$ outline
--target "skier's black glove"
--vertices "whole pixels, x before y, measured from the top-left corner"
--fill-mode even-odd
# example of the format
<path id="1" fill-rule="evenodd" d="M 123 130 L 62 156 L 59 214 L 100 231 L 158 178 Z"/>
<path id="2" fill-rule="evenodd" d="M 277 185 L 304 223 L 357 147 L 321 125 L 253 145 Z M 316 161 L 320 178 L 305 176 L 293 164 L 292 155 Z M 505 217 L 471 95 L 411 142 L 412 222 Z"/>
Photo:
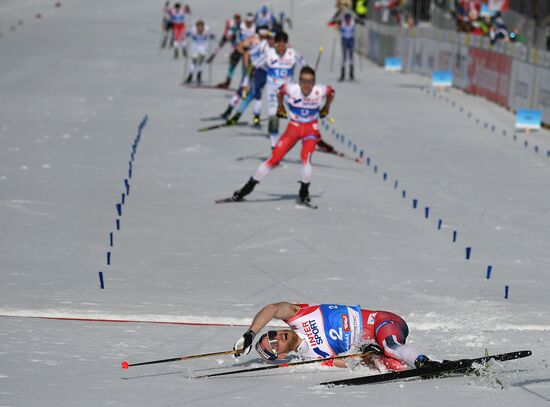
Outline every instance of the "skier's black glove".
<path id="1" fill-rule="evenodd" d="M 324 106 L 326 107 L 323 107 L 320 111 L 320 118 L 324 118 L 328 115 L 329 111 L 328 107 Z"/>
<path id="2" fill-rule="evenodd" d="M 370 343 L 368 344 L 364 344 L 360 346 L 360 352 L 364 354 L 369 354 L 378 355 L 380 356 L 384 354 L 384 352 L 383 348 L 379 345 L 375 343 Z"/>
<path id="3" fill-rule="evenodd" d="M 284 107 L 285 106 L 279 105 L 277 109 L 276 117 L 283 119 L 287 119 L 288 117 L 287 113 Z"/>
<path id="4" fill-rule="evenodd" d="M 233 347 L 233 350 L 242 350 L 242 351 L 234 354 L 235 357 L 242 355 L 247 355 L 251 351 L 253 340 L 256 334 L 251 330 L 246 331 L 236 342 Z"/>

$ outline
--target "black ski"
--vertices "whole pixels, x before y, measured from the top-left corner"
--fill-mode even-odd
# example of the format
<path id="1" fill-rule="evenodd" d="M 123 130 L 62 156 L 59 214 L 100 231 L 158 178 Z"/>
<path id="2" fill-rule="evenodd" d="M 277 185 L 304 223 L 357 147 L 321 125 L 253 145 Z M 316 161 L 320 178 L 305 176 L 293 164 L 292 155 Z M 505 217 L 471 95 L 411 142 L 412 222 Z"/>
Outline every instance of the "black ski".
<path id="1" fill-rule="evenodd" d="M 202 121 L 210 121 L 227 120 L 220 115 L 218 116 L 206 117 L 199 119 Z"/>
<path id="2" fill-rule="evenodd" d="M 229 123 L 223 122 L 225 123 L 210 126 L 198 129 L 197 131 L 200 132 L 204 132 L 221 128 L 235 126 L 239 126 L 248 125 L 248 122 L 242 121 L 241 122 L 233 123 Z"/>
<path id="3" fill-rule="evenodd" d="M 483 364 L 491 360 L 504 361 L 513 360 L 530 356 L 533 353 L 529 350 L 520 351 L 488 356 L 479 358 L 469 359 L 464 359 L 453 361 L 446 361 L 436 366 L 419 368 L 359 377 L 347 379 L 324 382 L 320 385 L 340 386 L 344 386 L 370 384 L 410 378 L 433 378 L 442 377 L 446 374 L 455 373 L 467 373 L 476 371 L 475 364 Z"/>
<path id="4" fill-rule="evenodd" d="M 230 197 L 228 198 L 226 198 L 215 200 L 215 203 L 218 204 L 224 203 L 241 202 L 239 201 L 235 201 Z"/>
<path id="5" fill-rule="evenodd" d="M 304 202 L 299 200 L 298 199 L 296 203 L 301 206 L 304 206 L 308 208 L 314 209 L 318 209 L 318 206 L 313 204 L 310 202 Z"/>

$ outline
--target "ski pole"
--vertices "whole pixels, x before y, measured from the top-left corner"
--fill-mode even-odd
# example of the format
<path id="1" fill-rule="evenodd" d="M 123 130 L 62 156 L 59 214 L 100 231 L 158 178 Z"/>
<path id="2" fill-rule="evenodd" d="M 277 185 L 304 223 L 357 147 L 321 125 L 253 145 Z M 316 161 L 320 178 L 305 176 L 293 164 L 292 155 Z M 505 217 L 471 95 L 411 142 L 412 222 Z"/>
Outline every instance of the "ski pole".
<path id="1" fill-rule="evenodd" d="M 364 353 L 357 353 L 355 354 L 343 355 L 330 357 L 321 359 L 316 359 L 297 362 L 291 363 L 285 363 L 254 368 L 245 369 L 237 370 L 226 372 L 203 375 L 192 377 L 191 378 L 195 379 L 229 375 L 251 372 L 267 370 L 290 367 L 315 363 L 320 363 L 333 360 L 368 356 Z"/>
<path id="2" fill-rule="evenodd" d="M 218 352 L 202 354 L 183 356 L 173 358 L 137 363 L 130 364 L 126 361 L 121 361 L 121 369 L 128 369 L 129 367 L 136 366 L 152 364 L 164 363 L 185 360 L 201 358 L 213 356 L 231 355 L 233 354 L 242 352 L 242 348 L 238 350 L 234 350 Z"/>
<path id="3" fill-rule="evenodd" d="M 314 70 L 317 71 L 321 56 L 325 48 L 321 47 L 320 46 L 316 61 L 315 65 Z"/>

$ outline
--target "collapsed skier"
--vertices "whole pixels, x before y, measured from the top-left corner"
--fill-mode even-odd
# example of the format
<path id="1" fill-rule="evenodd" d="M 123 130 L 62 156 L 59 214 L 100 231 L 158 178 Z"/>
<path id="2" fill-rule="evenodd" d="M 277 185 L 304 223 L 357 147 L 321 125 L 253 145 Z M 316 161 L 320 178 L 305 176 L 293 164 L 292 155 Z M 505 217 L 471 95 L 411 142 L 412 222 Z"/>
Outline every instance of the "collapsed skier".
<path id="1" fill-rule="evenodd" d="M 261 357 L 268 360 L 285 359 L 292 351 L 305 358 L 325 358 L 350 351 L 353 347 L 364 353 L 372 353 L 380 355 L 380 361 L 390 370 L 402 370 L 408 367 L 425 367 L 439 364 L 405 343 L 409 331 L 406 322 L 399 316 L 390 312 L 361 309 L 359 305 L 354 306 L 331 304 L 312 305 L 281 302 L 267 305 L 258 312 L 249 328 L 235 344 L 233 349 L 243 351 L 235 355 L 248 354 L 252 347 L 254 338 L 273 318 L 282 320 L 289 325 L 291 329 L 283 330 L 271 330 L 261 336 L 254 346 Z M 345 360 L 332 360 L 324 363 L 331 366 L 346 367 Z"/>

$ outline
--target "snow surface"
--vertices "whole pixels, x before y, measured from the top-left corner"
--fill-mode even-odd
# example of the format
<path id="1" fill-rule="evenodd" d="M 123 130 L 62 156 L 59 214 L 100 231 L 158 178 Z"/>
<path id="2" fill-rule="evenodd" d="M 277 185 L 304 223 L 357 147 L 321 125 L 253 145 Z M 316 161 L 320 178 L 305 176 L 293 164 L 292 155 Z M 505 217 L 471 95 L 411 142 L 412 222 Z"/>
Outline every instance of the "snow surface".
<path id="1" fill-rule="evenodd" d="M 455 90 L 432 95 L 427 77 L 389 73 L 366 61 L 357 62 L 357 83 L 336 83 L 336 71 L 328 72 L 334 35 L 324 24 L 333 12 L 333 1 L 272 1 L 276 10 L 293 8 L 295 27 L 290 33 L 291 42 L 311 62 L 322 45 L 324 49 L 318 80 L 335 84 L 334 125 L 323 131 L 325 139 L 350 156 L 355 145 L 370 158 L 369 166 L 317 152 L 311 189 L 318 211 L 296 206 L 299 149 L 295 149 L 256 189 L 246 204 L 215 205 L 213 200 L 226 197 L 243 184 L 270 150 L 263 132 L 243 127 L 199 134 L 195 129 L 210 124 L 199 119 L 221 113 L 231 94 L 215 90 L 194 90 L 181 87 L 183 60 L 174 61 L 169 51 L 159 51 L 161 2 L 72 0 L 55 9 L 52 1 L 0 1 L 0 229 L 2 279 L 0 293 L 0 406 L 211 406 L 223 402 L 227 407 L 253 404 L 295 406 L 364 403 L 375 405 L 516 406 L 548 405 L 550 400 L 549 337 L 550 326 L 549 281 L 550 138 L 547 130 L 513 137 L 513 115 L 498 106 Z M 369 373 L 363 368 L 342 370 L 316 367 L 198 381 L 186 377 L 236 365 L 230 356 L 120 370 L 120 361 L 137 362 L 230 349 L 255 314 L 266 303 L 280 301 L 359 303 L 366 308 L 391 310 L 404 316 L 412 329 L 408 341 L 435 358 L 459 358 L 531 348 L 533 357 L 496 366 L 494 376 L 398 383 L 343 389 L 314 387 L 321 381 Z M 244 13 L 260 7 L 255 1 L 223 2 L 211 0 L 191 3 L 194 18 L 204 18 L 218 35 L 224 19 L 236 11 Z M 120 203 L 138 125 L 147 116 L 130 177 L 130 193 L 122 207 L 121 230 L 115 230 L 116 204 Z M 227 47 L 204 74 L 213 84 L 224 79 Z M 142 321 L 125 323 L 46 319 L 40 317 Z M 261 361 L 252 354 L 239 361 L 238 366 L 254 366 Z M 98 271 L 104 272 L 106 289 L 99 289 Z M 159 324 L 150 321 L 213 324 L 219 325 Z M 8 26 L 21 19 L 25 22 L 11 33 Z M 465 247 L 472 247 L 471 260 L 465 260 Z M 485 278 L 488 264 L 493 267 L 491 279 Z M 111 251 L 111 265 L 106 264 L 107 251 Z M 345 134 L 343 144 L 334 135 Z M 115 246 L 108 246 L 111 231 Z"/>

